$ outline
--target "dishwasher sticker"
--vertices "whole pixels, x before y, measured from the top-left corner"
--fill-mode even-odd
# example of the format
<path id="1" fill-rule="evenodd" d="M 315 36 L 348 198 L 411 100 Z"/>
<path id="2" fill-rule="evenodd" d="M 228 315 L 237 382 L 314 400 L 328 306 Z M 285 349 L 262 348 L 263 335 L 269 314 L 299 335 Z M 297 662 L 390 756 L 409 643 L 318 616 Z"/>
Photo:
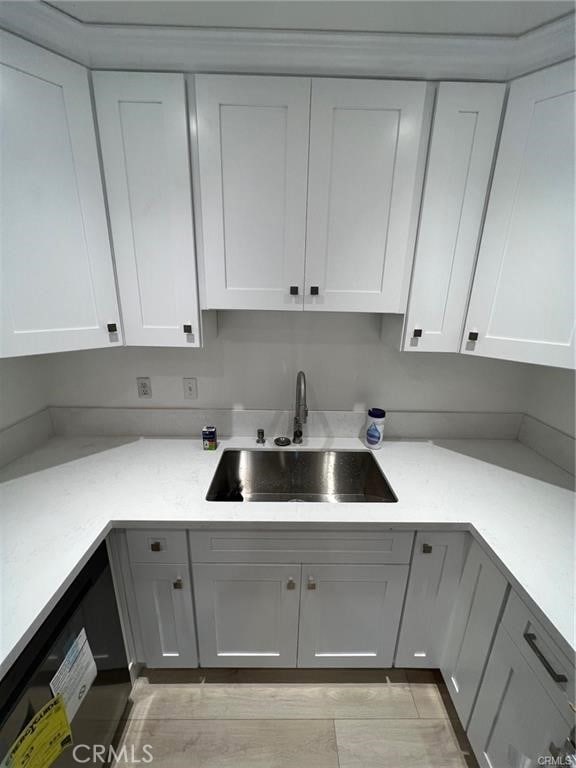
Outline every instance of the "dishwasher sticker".
<path id="1" fill-rule="evenodd" d="M 59 695 L 46 703 L 29 722 L 20 734 L 0 764 L 0 768 L 47 768 L 55 762 L 64 750 L 72 744 L 72 737 L 63 697 Z"/>
<path id="2" fill-rule="evenodd" d="M 69 722 L 73 719 L 85 696 L 95 679 L 97 674 L 96 664 L 89 645 L 84 627 L 73 643 L 56 673 L 50 682 L 50 687 L 54 695 L 61 694 L 64 701 Z"/>

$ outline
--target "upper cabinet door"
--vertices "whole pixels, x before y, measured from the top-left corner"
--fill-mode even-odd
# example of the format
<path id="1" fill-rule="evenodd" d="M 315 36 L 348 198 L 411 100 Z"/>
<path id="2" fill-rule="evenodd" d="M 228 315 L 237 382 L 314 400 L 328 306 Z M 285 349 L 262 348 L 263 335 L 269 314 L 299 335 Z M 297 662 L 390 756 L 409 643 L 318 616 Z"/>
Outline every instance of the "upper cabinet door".
<path id="1" fill-rule="evenodd" d="M 310 80 L 293 78 L 228 76 L 199 76 L 195 78 L 198 153 L 203 239 L 203 256 L 205 287 L 204 308 L 255 309 L 301 309 L 304 267 Z"/>
<path id="2" fill-rule="evenodd" d="M 574 65 L 571 61 L 519 79 L 512 84 L 464 335 L 462 352 L 553 366 L 573 367 L 575 322 L 574 301 L 574 132 L 575 110 Z"/>
<path id="3" fill-rule="evenodd" d="M 481 230 L 481 225 L 500 122 L 505 86 L 497 84 L 459 83 L 441 83 L 438 91 L 417 244 L 405 333 L 404 350 L 455 352 L 459 351 L 471 283 Z"/>
<path id="4" fill-rule="evenodd" d="M 306 263 L 306 309 L 317 310 L 403 313 L 405 309 L 411 268 L 429 124 L 432 90 L 426 83 L 335 79 L 314 79 L 312 86 L 312 98 Z"/>
<path id="5" fill-rule="evenodd" d="M 87 71 L 80 66 L 11 35 L 0 32 L 1 123 L 0 140 L 1 173 L 0 310 L 0 356 L 26 355 L 116 345 L 121 342 L 118 308 L 93 119 Z"/>
<path id="6" fill-rule="evenodd" d="M 188 144 L 188 124 L 184 77 L 180 74 L 96 72 L 94 76 L 95 94 L 126 343 L 130 345 L 169 346 L 198 346 L 200 338 Z"/>

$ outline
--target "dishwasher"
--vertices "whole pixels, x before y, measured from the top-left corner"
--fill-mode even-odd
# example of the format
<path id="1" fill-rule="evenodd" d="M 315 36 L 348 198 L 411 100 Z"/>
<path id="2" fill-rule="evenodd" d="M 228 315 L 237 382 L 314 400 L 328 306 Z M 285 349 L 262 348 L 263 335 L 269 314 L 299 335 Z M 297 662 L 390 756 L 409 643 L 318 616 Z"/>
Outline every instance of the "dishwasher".
<path id="1" fill-rule="evenodd" d="M 106 765 L 119 737 L 123 720 L 127 712 L 131 688 L 129 670 L 106 545 L 102 543 L 98 548 L 0 682 L 0 768 L 11 763 L 7 756 L 13 745 L 30 727 L 54 698 L 54 689 L 65 676 L 63 672 L 83 664 L 82 676 L 76 690 L 68 683 L 66 707 L 71 733 L 62 744 L 65 748 L 56 759 L 45 764 L 63 768 L 78 766 L 79 760 L 74 758 L 74 746 L 81 750 L 82 763 L 97 750 L 99 765 Z"/>

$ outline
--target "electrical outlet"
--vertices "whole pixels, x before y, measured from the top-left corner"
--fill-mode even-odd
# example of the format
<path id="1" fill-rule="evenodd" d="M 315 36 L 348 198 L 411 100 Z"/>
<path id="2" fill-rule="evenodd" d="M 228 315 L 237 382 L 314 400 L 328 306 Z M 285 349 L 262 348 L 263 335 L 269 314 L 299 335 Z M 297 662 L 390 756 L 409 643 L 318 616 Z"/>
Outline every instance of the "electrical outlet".
<path id="1" fill-rule="evenodd" d="M 185 399 L 197 399 L 198 395 L 197 382 L 197 378 L 183 378 L 183 382 L 184 396 Z"/>
<path id="2" fill-rule="evenodd" d="M 149 377 L 137 377 L 137 382 L 138 398 L 151 398 L 152 394 L 151 381 Z"/>

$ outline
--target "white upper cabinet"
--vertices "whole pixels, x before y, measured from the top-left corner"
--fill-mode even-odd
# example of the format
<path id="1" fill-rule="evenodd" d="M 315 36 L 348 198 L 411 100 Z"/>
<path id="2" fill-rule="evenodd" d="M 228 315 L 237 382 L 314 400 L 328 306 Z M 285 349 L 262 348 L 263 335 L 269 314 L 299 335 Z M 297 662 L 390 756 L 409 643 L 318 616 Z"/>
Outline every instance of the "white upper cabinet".
<path id="1" fill-rule="evenodd" d="M 574 63 L 570 61 L 519 79 L 512 84 L 462 345 L 462 352 L 553 366 L 574 367 L 575 300 L 574 285 L 574 128 L 575 108 Z"/>
<path id="2" fill-rule="evenodd" d="M 0 356 L 26 355 L 116 345 L 121 342 L 118 308 L 87 72 L 83 67 L 6 33 L 0 32 L 1 131 L 0 136 L 1 177 L 0 306 Z"/>
<path id="3" fill-rule="evenodd" d="M 304 268 L 310 86 L 310 79 L 266 77 L 210 76 L 195 77 L 199 180 L 202 218 L 204 279 L 205 283 L 204 308 L 289 310 L 302 308 Z"/>
<path id="4" fill-rule="evenodd" d="M 96 72 L 94 76 L 95 95 L 125 336 L 127 345 L 168 346 L 199 346 L 200 337 L 188 143 L 188 122 L 184 77 L 180 74 Z"/>
<path id="5" fill-rule="evenodd" d="M 337 79 L 314 79 L 312 85 L 306 262 L 306 309 L 317 310 L 401 313 L 405 311 L 427 143 L 432 93 L 430 86 L 423 82 L 381 81 Z"/>
<path id="6" fill-rule="evenodd" d="M 408 311 L 405 326 L 404 350 L 455 352 L 459 351 L 471 283 L 481 230 L 482 219 L 499 128 L 505 89 L 502 84 L 460 83 L 441 83 L 438 90 L 419 229 Z"/>
<path id="7" fill-rule="evenodd" d="M 205 308 L 280 309 L 379 312 L 401 312 L 405 310 L 428 133 L 432 90 L 426 83 L 409 82 L 226 76 L 199 76 L 195 78 L 199 187 L 203 236 L 204 304 Z"/>

